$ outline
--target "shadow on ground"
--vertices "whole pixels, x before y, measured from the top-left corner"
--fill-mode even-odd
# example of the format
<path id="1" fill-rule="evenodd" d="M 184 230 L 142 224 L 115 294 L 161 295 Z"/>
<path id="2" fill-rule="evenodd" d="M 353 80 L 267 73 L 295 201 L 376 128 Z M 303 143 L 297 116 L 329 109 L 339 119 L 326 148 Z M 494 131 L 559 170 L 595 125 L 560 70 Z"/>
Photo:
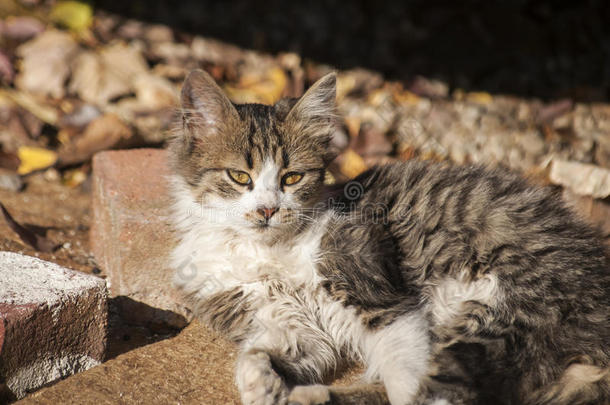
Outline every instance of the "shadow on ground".
<path id="1" fill-rule="evenodd" d="M 139 347 L 143 346 L 176 336 L 183 329 L 154 321 L 156 319 L 166 319 L 169 311 L 153 307 L 125 296 L 119 296 L 109 300 L 109 323 L 108 342 L 106 354 L 106 361 Z M 185 326 L 189 323 L 181 315 L 170 313 L 176 320 L 175 324 L 181 324 Z M 181 317 L 183 322 L 178 322 Z"/>

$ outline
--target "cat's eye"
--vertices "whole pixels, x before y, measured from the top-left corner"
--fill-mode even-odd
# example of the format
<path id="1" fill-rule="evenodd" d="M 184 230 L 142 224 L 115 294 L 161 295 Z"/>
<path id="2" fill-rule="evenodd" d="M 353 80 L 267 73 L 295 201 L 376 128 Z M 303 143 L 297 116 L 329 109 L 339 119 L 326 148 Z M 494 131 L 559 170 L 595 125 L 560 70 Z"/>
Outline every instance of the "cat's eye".
<path id="1" fill-rule="evenodd" d="M 293 185 L 297 183 L 303 178 L 303 174 L 299 173 L 287 173 L 282 179 L 283 186 L 284 185 L 289 185 L 287 186 Z"/>
<path id="2" fill-rule="evenodd" d="M 232 180 L 238 184 L 243 185 L 249 185 L 252 181 L 250 176 L 245 172 L 237 170 L 228 169 L 227 172 L 229 176 Z"/>

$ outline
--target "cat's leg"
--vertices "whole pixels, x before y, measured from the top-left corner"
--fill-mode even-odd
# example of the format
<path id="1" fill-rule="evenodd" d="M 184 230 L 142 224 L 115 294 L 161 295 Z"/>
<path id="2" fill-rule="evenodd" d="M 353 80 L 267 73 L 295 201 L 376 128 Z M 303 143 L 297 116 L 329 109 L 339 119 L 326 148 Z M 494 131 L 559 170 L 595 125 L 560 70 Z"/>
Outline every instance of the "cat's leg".
<path id="1" fill-rule="evenodd" d="M 314 317 L 297 301 L 287 296 L 260 309 L 256 314 L 251 337 L 244 343 L 238 359 L 236 373 L 237 384 L 244 404 L 249 405 L 286 404 L 290 390 L 286 378 L 293 384 L 304 384 L 319 383 L 330 369 L 335 368 L 340 360 L 340 352 L 330 337 L 317 327 Z M 323 404 L 328 400 L 326 387 L 321 385 L 316 388 L 299 389 L 295 391 L 294 402 L 304 405 Z M 295 399 L 298 393 L 299 400 Z"/>
<path id="2" fill-rule="evenodd" d="M 430 352 L 430 346 L 428 332 L 428 325 L 423 313 L 415 312 L 410 314 L 402 316 L 389 325 L 369 334 L 363 338 L 363 352 L 367 366 L 366 376 L 370 379 L 382 381 L 386 389 L 389 400 L 392 405 L 404 405 L 411 404 L 419 392 L 422 379 L 427 375 Z"/>
<path id="3" fill-rule="evenodd" d="M 321 404 L 344 405 L 390 405 L 384 386 L 380 384 L 358 384 L 346 387 L 341 387 L 320 385 L 296 386 L 289 395 L 288 405 L 316 405 Z"/>
<path id="4" fill-rule="evenodd" d="M 290 393 L 288 399 L 288 405 L 326 405 L 331 403 L 331 397 L 330 388 L 325 385 L 316 384 L 314 385 L 300 385 L 293 388 Z"/>
<path id="5" fill-rule="evenodd" d="M 511 325 L 504 322 L 495 313 L 493 308 L 476 301 L 468 301 L 461 304 L 460 311 L 449 323 L 436 325 L 431 328 L 434 342 L 431 346 L 430 364 L 427 378 L 423 379 L 421 389 L 415 404 L 427 404 L 442 401 L 454 405 L 485 404 L 490 403 L 497 404 L 520 403 L 511 397 L 516 393 L 507 387 L 515 386 L 511 372 L 510 358 L 506 358 L 507 342 L 513 342 Z"/>
<path id="6" fill-rule="evenodd" d="M 278 366 L 284 371 L 290 369 L 289 373 L 294 378 L 295 370 L 298 374 L 299 361 L 288 353 L 278 351 L 278 347 L 264 349 L 260 346 L 242 351 L 239 357 L 236 372 L 237 384 L 244 405 L 279 405 L 283 404 L 294 405 L 321 405 L 330 404 L 330 391 L 328 386 L 316 384 L 312 385 L 297 385 L 293 389 L 289 389 L 284 379 L 276 370 L 273 365 Z M 308 383 L 308 380 L 302 380 L 298 382 Z"/>
<path id="7" fill-rule="evenodd" d="M 273 368 L 269 354 L 264 349 L 252 347 L 242 351 L 238 357 L 236 371 L 236 380 L 237 386 L 241 394 L 242 403 L 245 405 L 272 405 L 285 403 L 288 391 L 285 383 Z"/>
<path id="8" fill-rule="evenodd" d="M 511 401 L 505 401 L 498 396 L 483 400 L 479 391 L 479 372 L 473 373 L 471 367 L 477 364 L 481 365 L 481 371 L 485 371 L 485 347 L 477 343 L 467 342 L 459 340 L 447 346 L 435 348 L 430 360 L 430 375 L 422 380 L 418 397 L 413 401 L 413 405 L 443 404 L 460 405 L 485 404 L 506 404 Z M 493 387 L 498 390 L 501 386 L 500 380 Z"/>

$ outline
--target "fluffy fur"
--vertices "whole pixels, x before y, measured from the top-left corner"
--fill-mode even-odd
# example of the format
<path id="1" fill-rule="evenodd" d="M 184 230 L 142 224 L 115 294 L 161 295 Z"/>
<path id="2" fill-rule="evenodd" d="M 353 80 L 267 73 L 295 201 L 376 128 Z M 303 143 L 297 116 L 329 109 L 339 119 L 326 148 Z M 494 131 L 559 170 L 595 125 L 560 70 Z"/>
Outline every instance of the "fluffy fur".
<path id="1" fill-rule="evenodd" d="M 608 313 L 610 308 L 608 260 L 599 236 L 567 209 L 552 190 L 533 187 L 514 174 L 475 167 L 448 167 L 430 163 L 410 162 L 374 168 L 342 187 L 323 191 L 323 173 L 333 154 L 330 148 L 334 119 L 335 75 L 323 77 L 299 100 L 284 100 L 274 106 L 232 105 L 212 79 L 200 70 L 187 77 L 182 93 L 183 127 L 170 146 L 173 170 L 174 220 L 182 239 L 172 255 L 176 285 L 202 319 L 241 345 L 235 377 L 244 404 L 316 404 L 320 403 L 363 404 L 601 404 L 610 402 Z M 367 386 L 338 389 L 323 386 L 344 364 L 355 360 L 365 363 Z M 231 179 L 228 170 L 247 172 L 250 182 L 242 185 Z M 294 184 L 286 184 L 285 177 L 296 173 L 302 177 Z"/>

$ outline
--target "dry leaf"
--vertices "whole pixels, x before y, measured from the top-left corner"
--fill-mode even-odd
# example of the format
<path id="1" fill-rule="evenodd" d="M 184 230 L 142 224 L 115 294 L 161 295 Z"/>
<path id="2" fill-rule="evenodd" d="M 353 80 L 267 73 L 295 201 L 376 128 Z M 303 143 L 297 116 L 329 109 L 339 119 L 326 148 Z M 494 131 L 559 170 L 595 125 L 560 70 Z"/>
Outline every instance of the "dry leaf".
<path id="1" fill-rule="evenodd" d="M 141 74 L 143 75 L 138 75 L 134 81 L 134 84 L 137 100 L 143 107 L 153 109 L 158 109 L 171 106 L 176 106 L 178 102 L 178 89 L 170 82 L 167 79 L 149 74 Z"/>
<path id="2" fill-rule="evenodd" d="M 5 169 L 0 168 L 0 189 L 8 190 L 11 191 L 16 192 L 20 191 L 23 187 L 23 182 L 20 176 L 13 171 Z"/>
<path id="3" fill-rule="evenodd" d="M 336 80 L 336 98 L 338 102 L 344 99 L 356 86 L 356 80 L 355 76 L 346 74 L 338 74 Z"/>
<path id="4" fill-rule="evenodd" d="M 0 210 L 2 211 L 3 215 L 9 226 L 14 232 L 18 234 L 22 241 L 31 246 L 35 249 L 42 252 L 52 252 L 57 249 L 58 245 L 56 245 L 46 237 L 37 233 L 32 230 L 25 227 L 14 220 L 14 219 L 6 209 L 2 203 L 0 203 Z"/>
<path id="5" fill-rule="evenodd" d="M 420 97 L 416 94 L 408 90 L 403 90 L 401 91 L 397 91 L 392 94 L 395 102 L 399 104 L 408 105 L 415 105 L 420 101 Z"/>
<path id="6" fill-rule="evenodd" d="M 238 64 L 244 57 L 244 51 L 236 46 L 227 44 L 213 39 L 205 38 L 199 36 L 195 36 L 192 41 L 191 46 L 191 52 L 193 57 L 198 60 L 217 65 L 225 65 L 229 66 Z"/>
<path id="7" fill-rule="evenodd" d="M 493 101 L 493 97 L 488 93 L 484 92 L 469 92 L 471 93 L 467 93 L 465 97 L 466 101 L 478 104 L 489 104 Z"/>
<path id="8" fill-rule="evenodd" d="M 344 121 L 348 130 L 348 133 L 350 137 L 355 138 L 357 137 L 360 131 L 360 127 L 362 122 L 361 117 L 357 116 L 345 116 Z"/>
<path id="9" fill-rule="evenodd" d="M 354 94 L 367 94 L 380 87 L 383 85 L 383 77 L 378 73 L 367 70 L 365 69 L 357 68 L 355 69 L 339 73 L 337 77 L 337 100 L 339 102 L 347 96 Z"/>
<path id="10" fill-rule="evenodd" d="M 25 92 L 16 91 L 8 89 L 4 90 L 0 89 L 0 96 L 5 96 L 13 102 L 29 112 L 42 121 L 54 126 L 57 124 L 58 116 L 57 110 L 41 103 L 37 98 Z"/>
<path id="11" fill-rule="evenodd" d="M 137 131 L 138 137 L 142 139 L 147 143 L 159 143 L 167 140 L 169 134 L 168 130 L 173 122 L 175 122 L 175 108 L 162 108 L 164 109 L 155 110 L 145 113 L 136 114 L 132 123 Z"/>
<path id="12" fill-rule="evenodd" d="M 125 124 L 114 114 L 107 114 L 91 121 L 82 135 L 74 139 L 73 143 L 60 148 L 59 153 L 59 160 L 61 166 L 71 165 L 89 160 L 93 154 L 99 151 L 125 145 L 132 135 L 131 129 Z"/>
<path id="13" fill-rule="evenodd" d="M 362 157 L 355 152 L 351 149 L 347 149 L 341 157 L 339 165 L 341 173 L 349 178 L 353 178 L 357 176 L 368 169 Z"/>
<path id="14" fill-rule="evenodd" d="M 25 41 L 43 32 L 45 27 L 38 19 L 26 16 L 11 16 L 11 17 L 6 18 L 2 34 L 6 37 L 19 41 Z"/>
<path id="15" fill-rule="evenodd" d="M 50 16 L 51 21 L 61 26 L 76 32 L 82 31 L 90 27 L 93 21 L 93 11 L 90 5 L 82 2 L 74 1 L 61 1 L 56 4 L 51 11 Z"/>
<path id="16" fill-rule="evenodd" d="M 252 72 L 248 74 L 244 74 L 240 79 L 239 83 L 235 86 L 231 85 L 227 85 L 225 89 L 230 98 L 237 103 L 254 103 L 273 104 L 280 99 L 288 81 L 286 75 L 282 69 L 275 67 L 263 72 Z"/>
<path id="17" fill-rule="evenodd" d="M 103 106 L 107 104 L 111 99 L 134 92 L 133 83 L 136 76 L 147 73 L 148 69 L 146 62 L 139 50 L 119 42 L 102 49 L 98 54 L 91 51 L 82 53 L 74 60 L 72 77 L 69 87 L 70 91 L 76 93 L 85 101 Z"/>
<path id="18" fill-rule="evenodd" d="M 14 72 L 12 64 L 10 60 L 6 54 L 0 49 L 0 81 L 4 83 L 12 83 L 14 76 Z"/>
<path id="19" fill-rule="evenodd" d="M 47 168 L 55 164 L 57 160 L 57 154 L 54 152 L 43 148 L 23 146 L 18 149 L 17 155 L 21 162 L 17 171 L 20 175 L 24 175 L 34 171 Z"/>
<path id="20" fill-rule="evenodd" d="M 159 24 L 154 24 L 152 25 L 147 25 L 144 30 L 144 36 L 145 40 L 152 42 L 174 42 L 174 36 L 171 28 L 165 25 Z"/>
<path id="21" fill-rule="evenodd" d="M 10 169 L 8 170 L 16 171 L 20 164 L 20 161 L 16 154 L 11 153 L 8 153 L 1 150 L 0 151 L 0 168 Z"/>
<path id="22" fill-rule="evenodd" d="M 183 43 L 167 42 L 162 42 L 158 43 L 153 43 L 151 46 L 150 53 L 153 57 L 161 59 L 172 64 L 176 64 L 187 59 L 191 56 L 191 48 L 187 45 Z"/>
<path id="23" fill-rule="evenodd" d="M 63 127 L 82 128 L 89 124 L 92 120 L 100 116 L 101 116 L 101 112 L 96 106 L 89 104 L 84 104 L 74 109 L 69 113 L 63 116 L 60 120 L 60 125 Z"/>
<path id="24" fill-rule="evenodd" d="M 410 92 L 415 93 L 414 95 L 430 98 L 446 98 L 449 93 L 449 88 L 447 84 L 441 81 L 427 78 L 421 76 L 417 76 L 409 87 Z"/>
<path id="25" fill-rule="evenodd" d="M 400 159 L 406 161 L 412 159 L 416 156 L 416 151 L 414 147 L 403 143 L 399 145 L 398 155 Z"/>
<path id="26" fill-rule="evenodd" d="M 80 169 L 75 169 L 73 170 L 69 170 L 64 173 L 62 180 L 62 184 L 69 187 L 73 188 L 78 186 L 84 182 L 87 178 L 87 174 L 84 170 Z"/>
<path id="27" fill-rule="evenodd" d="M 610 204 L 604 200 L 600 200 L 589 197 L 576 195 L 568 189 L 564 189 L 562 195 L 563 199 L 567 202 L 580 213 L 587 218 L 600 230 L 601 230 L 604 236 L 610 236 Z"/>
<path id="28" fill-rule="evenodd" d="M 553 160 L 549 175 L 550 181 L 554 184 L 561 185 L 568 188 L 578 195 L 585 196 L 589 196 L 602 199 L 610 196 L 610 170 L 593 165 L 576 162 L 557 160 Z"/>
<path id="29" fill-rule="evenodd" d="M 64 84 L 70 73 L 70 63 L 78 50 L 78 46 L 72 37 L 67 33 L 54 30 L 47 30 L 19 47 L 16 52 L 22 59 L 20 72 L 15 81 L 17 88 L 61 99 L 65 93 Z"/>
<path id="30" fill-rule="evenodd" d="M 151 109 L 142 105 L 138 99 L 134 98 L 125 98 L 108 106 L 106 112 L 115 114 L 124 122 L 128 122 L 137 136 L 137 142 L 143 142 L 147 144 L 153 144 L 165 141 L 168 137 L 171 124 L 175 122 L 177 109 L 174 106 L 157 109 Z"/>
<path id="31" fill-rule="evenodd" d="M 91 51 L 87 51 L 80 54 L 74 61 L 72 78 L 69 87 L 70 92 L 75 93 L 83 100 L 94 104 L 105 105 L 111 99 L 131 92 L 129 83 L 119 79 L 107 71 L 99 55 Z"/>
<path id="32" fill-rule="evenodd" d="M 392 145 L 387 138 L 387 136 L 377 128 L 369 124 L 363 124 L 360 128 L 359 132 L 356 138 L 353 138 L 352 147 L 357 154 L 361 156 L 386 155 L 392 151 Z"/>
<path id="33" fill-rule="evenodd" d="M 162 63 L 158 63 L 153 67 L 152 72 L 156 76 L 163 77 L 172 80 L 177 80 L 182 81 L 186 77 L 190 70 L 182 66 L 169 65 Z"/>
<path id="34" fill-rule="evenodd" d="M 392 99 L 392 97 L 387 88 L 380 88 L 382 89 L 377 89 L 373 91 L 369 94 L 367 98 L 367 102 L 374 107 L 378 107 L 383 105 L 387 105 L 388 101 Z"/>
<path id="35" fill-rule="evenodd" d="M 550 123 L 572 110 L 574 106 L 572 101 L 567 99 L 563 99 L 546 105 L 539 110 L 536 118 L 537 122 L 542 123 Z"/>

